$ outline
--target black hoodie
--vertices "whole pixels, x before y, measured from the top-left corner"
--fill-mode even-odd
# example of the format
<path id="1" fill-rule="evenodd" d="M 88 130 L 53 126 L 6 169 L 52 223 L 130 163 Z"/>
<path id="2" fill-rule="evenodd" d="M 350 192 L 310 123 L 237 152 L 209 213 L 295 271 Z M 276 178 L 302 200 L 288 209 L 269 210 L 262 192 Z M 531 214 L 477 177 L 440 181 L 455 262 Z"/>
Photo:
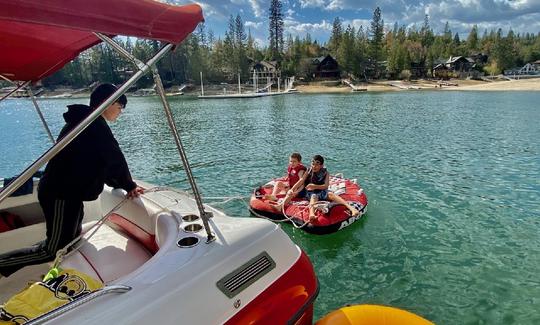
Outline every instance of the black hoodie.
<path id="1" fill-rule="evenodd" d="M 105 183 L 114 188 L 121 188 L 129 192 L 137 186 L 132 179 L 124 156 L 105 119 L 100 115 L 69 144 L 54 157 L 49 162 L 39 184 L 39 195 L 53 198 L 86 201 L 95 200 L 102 191 Z M 70 105 L 67 112 L 63 115 L 66 123 L 59 135 L 58 140 L 63 137 L 92 112 L 90 107 L 86 105 Z"/>

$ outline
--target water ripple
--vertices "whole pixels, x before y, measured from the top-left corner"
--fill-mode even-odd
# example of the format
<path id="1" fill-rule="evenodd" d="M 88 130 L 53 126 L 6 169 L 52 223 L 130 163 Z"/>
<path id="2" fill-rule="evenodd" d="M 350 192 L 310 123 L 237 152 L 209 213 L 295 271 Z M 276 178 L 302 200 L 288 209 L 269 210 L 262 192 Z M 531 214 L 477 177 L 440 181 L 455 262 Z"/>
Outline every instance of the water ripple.
<path id="1" fill-rule="evenodd" d="M 288 155 L 295 150 L 301 152 L 307 162 L 314 153 L 326 156 L 328 169 L 359 180 L 369 197 L 368 214 L 359 222 L 333 235 L 312 236 L 288 226 L 283 226 L 294 241 L 307 252 L 315 266 L 321 285 L 321 291 L 316 303 L 316 319 L 334 308 L 353 303 L 380 303 L 408 309 L 441 324 L 540 324 L 540 280 L 540 162 L 538 93 L 395 92 L 378 94 L 297 95 L 247 100 L 201 101 L 191 98 L 175 98 L 171 103 L 175 120 L 201 192 L 206 196 L 248 196 L 257 184 L 284 173 Z M 130 98 L 128 107 L 112 128 L 122 147 L 135 177 L 151 182 L 190 189 L 159 101 L 155 98 Z M 0 147 L 2 151 L 0 176 L 14 175 L 50 146 L 29 101 L 12 100 L 0 103 Z M 62 126 L 61 114 L 72 100 L 40 100 L 55 135 Z M 237 201 L 218 206 L 231 215 L 247 217 L 246 202 Z"/>

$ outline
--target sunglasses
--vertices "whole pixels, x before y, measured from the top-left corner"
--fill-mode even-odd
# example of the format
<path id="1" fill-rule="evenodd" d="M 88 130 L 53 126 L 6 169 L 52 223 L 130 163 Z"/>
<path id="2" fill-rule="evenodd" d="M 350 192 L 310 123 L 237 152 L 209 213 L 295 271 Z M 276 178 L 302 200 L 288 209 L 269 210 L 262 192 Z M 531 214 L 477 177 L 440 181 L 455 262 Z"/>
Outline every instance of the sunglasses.
<path id="1" fill-rule="evenodd" d="M 322 165 L 322 163 L 318 161 L 314 160 L 310 162 L 314 165 Z"/>

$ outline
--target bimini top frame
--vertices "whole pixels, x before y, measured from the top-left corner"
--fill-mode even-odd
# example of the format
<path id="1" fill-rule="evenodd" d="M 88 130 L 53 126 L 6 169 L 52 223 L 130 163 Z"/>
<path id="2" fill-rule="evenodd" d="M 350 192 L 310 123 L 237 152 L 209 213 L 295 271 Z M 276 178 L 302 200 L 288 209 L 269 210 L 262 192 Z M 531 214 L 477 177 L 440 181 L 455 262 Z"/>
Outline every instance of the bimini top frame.
<path id="1" fill-rule="evenodd" d="M 61 0 L 0 0 L 0 74 L 4 80 L 12 80 L 22 86 L 45 77 L 57 71 L 81 52 L 95 44 L 104 41 L 121 54 L 129 59 L 138 69 L 120 88 L 70 132 L 56 143 L 31 165 L 16 179 L 0 191 L 0 202 L 4 200 L 27 180 L 42 166 L 66 146 L 106 109 L 109 105 L 113 103 L 146 73 L 152 71 L 155 82 L 162 101 L 168 122 L 172 132 L 207 234 L 207 244 L 215 239 L 207 220 L 213 215 L 205 210 L 170 109 L 156 65 L 159 60 L 193 31 L 199 22 L 203 21 L 202 11 L 198 5 L 174 6 L 148 0 L 116 0 L 112 2 L 105 0 L 72 0 L 68 2 Z M 162 41 L 166 44 L 150 59 L 145 63 L 138 60 L 111 39 L 110 35 L 121 35 L 138 37 Z"/>

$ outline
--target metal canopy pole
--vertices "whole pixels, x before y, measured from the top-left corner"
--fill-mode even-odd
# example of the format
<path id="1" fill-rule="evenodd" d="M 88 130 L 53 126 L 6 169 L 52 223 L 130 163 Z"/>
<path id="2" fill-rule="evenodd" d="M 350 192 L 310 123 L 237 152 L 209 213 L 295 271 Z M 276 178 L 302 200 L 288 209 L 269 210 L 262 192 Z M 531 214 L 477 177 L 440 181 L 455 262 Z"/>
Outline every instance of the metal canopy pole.
<path id="1" fill-rule="evenodd" d="M 178 150 L 189 182 L 192 189 L 197 206 L 207 234 L 207 244 L 213 241 L 217 238 L 211 231 L 208 220 L 213 216 L 211 212 L 205 212 L 201 196 L 195 181 L 183 146 L 167 99 L 166 98 L 165 91 L 157 68 L 154 63 L 152 66 L 152 71 L 157 90 L 163 104 L 168 123 L 174 137 L 176 145 Z M 106 35 L 95 33 L 100 39 L 108 44 L 133 63 L 137 67 L 141 69 L 146 65 L 136 58 Z M 203 96 L 205 92 L 201 86 Z M 202 70 L 201 72 L 201 84 L 202 82 Z"/>
<path id="2" fill-rule="evenodd" d="M 193 192 L 194 196 L 207 236 L 206 244 L 213 242 L 216 238 L 212 232 L 209 225 L 209 219 L 214 215 L 210 212 L 204 211 L 204 206 L 194 178 L 183 146 L 168 102 L 165 93 L 161 78 L 158 71 L 157 67 L 153 66 L 152 68 L 153 76 L 156 86 L 156 88 L 163 104 L 168 123 L 174 137 L 176 145 L 180 155 L 187 177 Z"/>
<path id="3" fill-rule="evenodd" d="M 30 86 L 28 86 L 27 89 L 35 108 L 37 113 L 39 116 L 50 140 L 54 145 L 55 141 L 54 138 L 48 126 L 47 122 L 46 122 L 37 102 L 35 97 Z"/>
<path id="4" fill-rule="evenodd" d="M 16 190 L 37 171 L 42 166 L 52 158 L 66 146 L 103 112 L 145 74 L 150 70 L 150 67 L 160 60 L 166 53 L 170 51 L 174 44 L 167 44 L 156 54 L 146 64 L 121 86 L 106 100 L 87 117 L 82 121 L 71 131 L 49 149 L 39 158 L 32 164 L 19 176 L 7 186 L 0 190 L 0 203 Z"/>
<path id="5" fill-rule="evenodd" d="M 114 49 L 120 54 L 126 58 L 132 63 L 140 70 L 141 70 L 145 67 L 145 63 L 141 61 L 128 52 L 128 51 L 118 44 L 108 36 L 96 32 L 95 35 Z"/>
<path id="6" fill-rule="evenodd" d="M 0 74 L 0 77 L 5 80 L 11 82 L 17 86 L 16 88 L 4 96 L 0 99 L 0 102 L 11 96 L 14 93 L 20 89 L 29 85 L 31 81 L 27 81 L 23 83 L 17 85 L 17 83 L 6 78 Z"/>

